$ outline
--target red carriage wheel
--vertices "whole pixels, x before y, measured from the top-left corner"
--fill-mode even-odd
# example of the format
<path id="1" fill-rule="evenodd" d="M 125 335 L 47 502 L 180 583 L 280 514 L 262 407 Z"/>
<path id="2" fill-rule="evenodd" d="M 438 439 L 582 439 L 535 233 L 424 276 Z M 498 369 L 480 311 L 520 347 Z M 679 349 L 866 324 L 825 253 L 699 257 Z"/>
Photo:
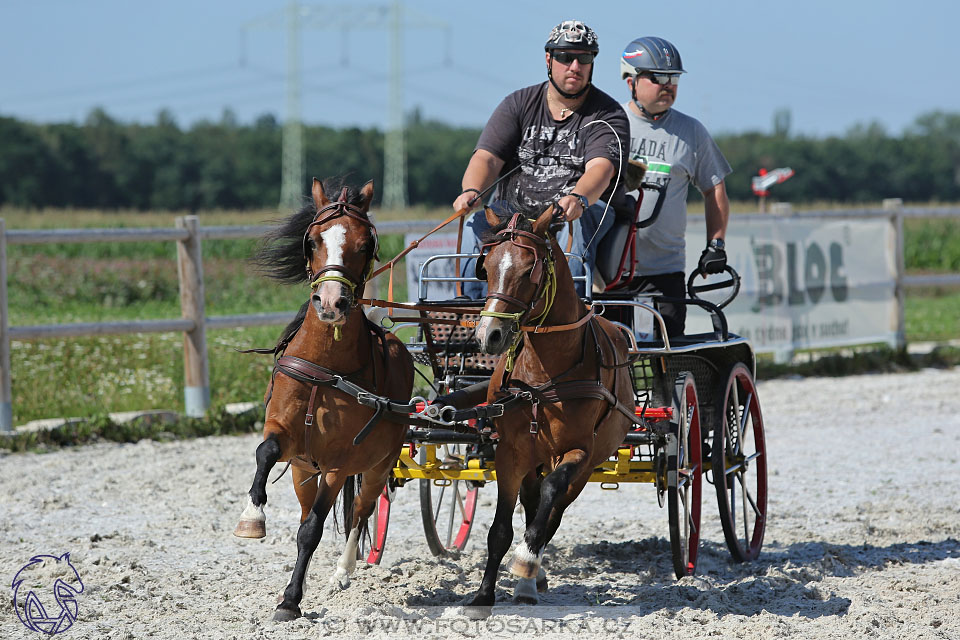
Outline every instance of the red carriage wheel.
<path id="1" fill-rule="evenodd" d="M 736 363 L 730 370 L 726 380 L 725 391 L 717 408 L 718 421 L 712 445 L 712 473 L 718 498 L 720 516 L 725 539 L 735 561 L 748 561 L 757 557 L 761 549 L 767 517 L 767 460 L 762 417 L 755 384 L 749 368 L 742 363 Z"/>
<path id="2" fill-rule="evenodd" d="M 420 484 L 421 513 L 427 543 L 434 556 L 441 556 L 462 551 L 465 547 L 471 531 L 477 507 L 478 487 L 475 483 L 463 480 L 440 480 L 421 479 Z M 466 467 L 465 462 L 466 444 L 444 444 L 438 445 L 438 455 L 442 457 L 442 465 L 449 469 L 462 469 Z M 420 463 L 426 462 L 426 447 L 421 447 Z"/>
<path id="3" fill-rule="evenodd" d="M 703 466 L 702 457 L 700 423 L 697 395 L 693 375 L 687 371 L 678 376 L 675 385 L 673 399 L 673 416 L 667 444 L 666 468 L 667 474 L 667 501 L 671 546 L 675 573 L 678 578 L 694 574 L 699 550 Z"/>

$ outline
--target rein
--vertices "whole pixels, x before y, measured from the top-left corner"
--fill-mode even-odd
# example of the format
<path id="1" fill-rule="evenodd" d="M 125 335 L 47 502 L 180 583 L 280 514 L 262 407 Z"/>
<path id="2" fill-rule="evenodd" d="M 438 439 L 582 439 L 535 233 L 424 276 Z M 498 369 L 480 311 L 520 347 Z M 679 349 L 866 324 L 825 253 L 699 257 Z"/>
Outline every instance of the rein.
<path id="1" fill-rule="evenodd" d="M 361 298 L 357 300 L 358 304 L 415 311 L 430 311 L 460 315 L 476 314 L 474 309 L 459 307 L 443 307 L 431 305 L 420 305 L 387 301 L 387 300 Z M 520 325 L 519 330 L 525 332 L 539 334 L 572 330 L 580 327 L 596 315 L 592 306 L 584 317 L 570 324 L 542 326 Z M 442 324 L 453 325 L 468 328 L 476 328 L 480 322 L 473 320 L 461 320 L 438 318 L 409 316 L 386 316 L 392 320 L 420 324 Z M 266 353 L 273 353 L 272 349 L 262 351 Z"/>

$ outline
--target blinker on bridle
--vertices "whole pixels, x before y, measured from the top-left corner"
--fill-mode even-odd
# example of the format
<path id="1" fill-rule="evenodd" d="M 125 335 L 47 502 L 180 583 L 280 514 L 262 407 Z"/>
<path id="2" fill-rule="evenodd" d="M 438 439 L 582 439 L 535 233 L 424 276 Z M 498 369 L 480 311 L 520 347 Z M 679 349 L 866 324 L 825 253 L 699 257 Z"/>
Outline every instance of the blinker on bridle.
<path id="1" fill-rule="evenodd" d="M 356 289 L 366 282 L 373 270 L 375 261 L 378 257 L 379 247 L 378 235 L 373 224 L 361 209 L 347 202 L 347 188 L 343 187 L 338 200 L 330 203 L 318 210 L 314 219 L 306 229 L 303 238 L 303 252 L 306 263 L 306 272 L 312 289 L 327 281 L 334 281 L 342 283 L 349 289 L 351 296 L 355 295 Z M 343 215 L 354 219 L 369 227 L 374 241 L 374 248 L 367 267 L 362 277 L 358 277 L 343 265 L 328 264 L 314 273 L 310 265 L 311 252 L 308 247 L 308 241 L 311 228 L 323 224 Z M 327 274 L 332 271 L 338 272 L 344 275 Z"/>

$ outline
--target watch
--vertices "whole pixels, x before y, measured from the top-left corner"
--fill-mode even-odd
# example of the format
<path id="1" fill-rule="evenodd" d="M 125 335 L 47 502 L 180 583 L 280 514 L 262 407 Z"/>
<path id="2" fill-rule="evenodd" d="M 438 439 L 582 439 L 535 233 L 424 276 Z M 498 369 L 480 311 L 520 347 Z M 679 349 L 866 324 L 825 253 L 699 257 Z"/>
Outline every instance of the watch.
<path id="1" fill-rule="evenodd" d="M 579 199 L 583 209 L 586 210 L 589 206 L 588 199 L 584 196 L 573 192 L 569 194 Z"/>
<path id="2" fill-rule="evenodd" d="M 725 250 L 725 244 L 724 239 L 720 238 L 713 238 L 708 244 L 708 246 L 717 250 L 721 250 L 721 251 Z"/>

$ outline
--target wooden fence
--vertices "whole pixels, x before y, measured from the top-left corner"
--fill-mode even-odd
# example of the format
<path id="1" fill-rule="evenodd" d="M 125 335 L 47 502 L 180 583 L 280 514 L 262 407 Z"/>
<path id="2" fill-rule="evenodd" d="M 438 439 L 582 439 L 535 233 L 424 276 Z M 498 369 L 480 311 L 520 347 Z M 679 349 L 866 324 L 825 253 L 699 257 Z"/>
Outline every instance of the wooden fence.
<path id="1" fill-rule="evenodd" d="M 114 334 L 162 332 L 182 332 L 184 337 L 185 409 L 187 416 L 202 417 L 210 407 L 210 397 L 208 357 L 205 332 L 207 328 L 215 329 L 286 324 L 294 317 L 295 311 L 206 317 L 205 312 L 201 242 L 205 239 L 249 238 L 262 236 L 269 228 L 262 226 L 234 226 L 200 227 L 196 215 L 177 218 L 174 228 L 39 230 L 6 230 L 4 220 L 0 217 L 0 432 L 13 429 L 10 352 L 11 340 L 22 340 Z M 170 241 L 177 242 L 178 270 L 181 304 L 181 317 L 176 319 L 16 326 L 10 326 L 7 302 L 7 265 L 6 248 L 8 244 L 36 244 Z M 904 217 L 960 217 L 960 207 L 926 208 L 899 208 L 890 210 L 869 209 L 806 212 L 791 215 L 803 217 L 849 217 L 882 216 L 895 218 L 898 236 L 899 256 L 898 292 L 901 296 L 905 288 L 921 286 L 960 286 L 960 274 L 906 276 L 902 269 L 902 225 Z M 438 221 L 378 222 L 378 231 L 382 234 L 425 233 L 436 225 Z M 901 316 L 900 336 L 903 329 Z"/>

